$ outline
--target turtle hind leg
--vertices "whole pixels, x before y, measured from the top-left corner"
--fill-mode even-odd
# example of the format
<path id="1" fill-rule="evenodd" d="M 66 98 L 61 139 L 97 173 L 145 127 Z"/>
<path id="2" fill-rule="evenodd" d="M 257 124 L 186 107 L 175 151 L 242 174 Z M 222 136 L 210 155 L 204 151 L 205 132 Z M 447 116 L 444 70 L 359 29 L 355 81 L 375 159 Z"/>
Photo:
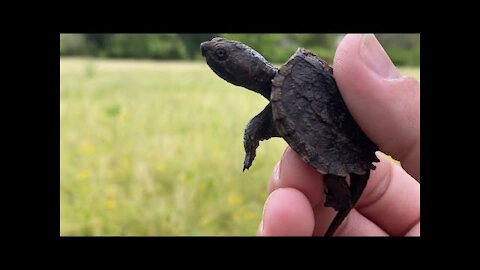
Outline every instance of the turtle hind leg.
<path id="1" fill-rule="evenodd" d="M 261 112 L 249 121 L 244 132 L 244 141 L 245 157 L 243 171 L 247 169 L 251 166 L 256 155 L 256 150 L 259 145 L 259 141 L 263 140 L 267 140 L 272 137 L 279 137 L 278 133 L 275 127 L 272 111 L 271 102 Z"/>
<path id="2" fill-rule="evenodd" d="M 359 199 L 363 192 L 367 184 L 370 174 L 370 172 L 366 172 L 368 173 L 362 175 L 354 174 L 350 174 L 350 186 L 351 200 L 352 206 L 356 206 L 355 205 Z"/>
<path id="3" fill-rule="evenodd" d="M 350 189 L 346 181 L 346 177 L 327 174 L 324 176 L 324 180 L 326 187 L 326 198 L 324 206 L 328 207 L 332 207 L 338 212 L 329 226 L 324 236 L 332 236 L 333 234 L 346 217 L 353 207 L 351 201 L 351 194 Z"/>

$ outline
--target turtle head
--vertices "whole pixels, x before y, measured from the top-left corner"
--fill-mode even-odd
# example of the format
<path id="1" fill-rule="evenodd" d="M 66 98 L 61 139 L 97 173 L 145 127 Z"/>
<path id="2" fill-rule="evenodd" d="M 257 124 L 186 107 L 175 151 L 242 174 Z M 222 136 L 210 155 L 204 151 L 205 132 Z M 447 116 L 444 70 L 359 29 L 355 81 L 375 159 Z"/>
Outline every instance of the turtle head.
<path id="1" fill-rule="evenodd" d="M 235 85 L 244 87 L 264 95 L 268 100 L 270 97 L 271 82 L 277 71 L 265 58 L 251 48 L 239 42 L 216 37 L 209 41 L 202 42 L 200 46 L 202 55 L 206 58 L 206 61 L 210 68 L 219 76 L 225 80 Z"/>

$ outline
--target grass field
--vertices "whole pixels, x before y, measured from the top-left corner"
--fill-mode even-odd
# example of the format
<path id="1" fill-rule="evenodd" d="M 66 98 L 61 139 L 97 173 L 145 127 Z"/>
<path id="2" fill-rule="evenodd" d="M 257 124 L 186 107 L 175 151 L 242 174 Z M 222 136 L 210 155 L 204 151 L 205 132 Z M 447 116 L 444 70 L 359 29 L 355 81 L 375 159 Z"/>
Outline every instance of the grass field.
<path id="1" fill-rule="evenodd" d="M 273 167 L 281 155 L 286 145 L 282 139 L 273 139 L 262 143 L 257 152 L 257 157 L 250 171 L 242 172 L 244 154 L 242 141 L 244 128 L 249 119 L 262 110 L 268 102 L 257 94 L 231 85 L 218 78 L 204 63 L 69 59 L 61 58 L 60 63 L 60 135 L 60 156 L 61 160 L 60 183 L 60 235 L 254 235 L 261 217 L 263 205 L 266 195 L 266 185 Z M 419 68 L 402 69 L 403 73 L 419 78 Z"/>

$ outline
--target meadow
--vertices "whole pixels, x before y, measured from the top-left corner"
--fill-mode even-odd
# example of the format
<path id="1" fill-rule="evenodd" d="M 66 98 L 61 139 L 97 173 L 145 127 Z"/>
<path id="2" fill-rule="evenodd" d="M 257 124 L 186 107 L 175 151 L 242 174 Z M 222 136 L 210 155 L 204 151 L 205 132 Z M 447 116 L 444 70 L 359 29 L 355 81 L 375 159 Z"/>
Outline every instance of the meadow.
<path id="1" fill-rule="evenodd" d="M 105 60 L 78 58 L 60 58 L 60 235 L 254 235 L 260 221 L 266 193 L 267 182 L 275 165 L 287 144 L 282 139 L 276 138 L 262 142 L 253 165 L 249 171 L 242 172 L 244 153 L 242 139 L 246 123 L 268 103 L 260 95 L 229 84 L 220 79 L 203 62 L 164 62 L 125 60 Z M 401 68 L 402 73 L 420 79 L 420 73 L 418 68 Z"/>

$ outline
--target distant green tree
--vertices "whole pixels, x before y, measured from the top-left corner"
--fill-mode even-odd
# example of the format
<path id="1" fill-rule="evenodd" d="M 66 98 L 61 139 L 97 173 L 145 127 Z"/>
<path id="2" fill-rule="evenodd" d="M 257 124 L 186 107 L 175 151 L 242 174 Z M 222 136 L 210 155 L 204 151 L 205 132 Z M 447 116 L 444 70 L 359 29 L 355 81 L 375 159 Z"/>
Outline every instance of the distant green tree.
<path id="1" fill-rule="evenodd" d="M 80 56 L 89 54 L 88 49 L 88 41 L 83 34 L 61 34 L 60 37 L 60 55 L 80 55 Z"/>
<path id="2" fill-rule="evenodd" d="M 188 59 L 195 59 L 200 58 L 201 54 L 199 49 L 200 47 L 200 43 L 204 41 L 208 41 L 217 36 L 217 35 L 212 33 L 209 33 L 205 34 L 178 34 L 179 38 L 183 41 L 185 46 L 186 52 Z"/>
<path id="3" fill-rule="evenodd" d="M 331 64 L 333 59 L 338 42 L 343 34 L 257 34 L 239 33 L 231 34 L 227 33 L 221 34 L 210 33 L 196 34 L 88 34 L 60 34 L 60 55 L 72 55 L 102 57 L 154 59 L 201 59 L 199 47 L 200 43 L 218 36 L 243 42 L 259 52 L 269 61 L 276 64 L 284 63 L 294 53 L 297 48 L 302 47 L 309 49 Z M 375 34 L 395 64 L 416 66 L 420 65 L 420 34 Z"/>
<path id="4" fill-rule="evenodd" d="M 84 34 L 86 40 L 88 44 L 88 48 L 89 54 L 96 56 L 101 56 L 103 55 L 105 51 L 107 46 L 107 42 L 111 35 L 105 34 Z"/>
<path id="5" fill-rule="evenodd" d="M 290 34 L 291 38 L 295 43 L 299 47 L 303 47 L 308 49 L 313 52 L 326 61 L 331 64 L 334 56 L 337 43 L 341 35 L 339 34 Z"/>
<path id="6" fill-rule="evenodd" d="M 376 36 L 391 58 L 394 63 L 401 66 L 405 65 L 414 66 L 420 66 L 420 34 L 376 34 Z"/>
<path id="7" fill-rule="evenodd" d="M 182 59 L 187 58 L 185 45 L 176 34 L 112 34 L 106 41 L 105 52 L 107 56 L 121 58 L 141 58 L 164 59 Z"/>

